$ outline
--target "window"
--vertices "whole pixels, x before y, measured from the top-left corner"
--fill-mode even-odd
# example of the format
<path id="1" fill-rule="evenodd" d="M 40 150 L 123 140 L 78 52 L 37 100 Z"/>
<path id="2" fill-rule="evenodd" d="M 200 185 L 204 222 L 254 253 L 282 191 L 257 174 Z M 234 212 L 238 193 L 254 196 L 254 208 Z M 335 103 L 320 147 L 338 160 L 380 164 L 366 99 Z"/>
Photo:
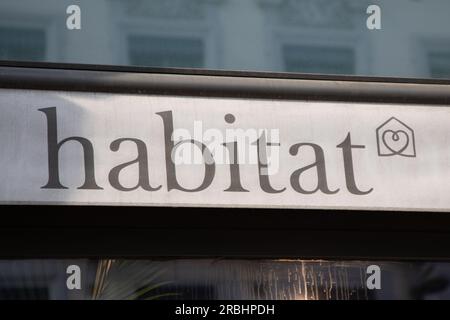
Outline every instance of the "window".
<path id="1" fill-rule="evenodd" d="M 41 29 L 28 28 L 24 28 L 0 27 L 0 60 L 44 60 L 45 56 L 46 46 L 45 31 Z"/>
<path id="2" fill-rule="evenodd" d="M 201 68 L 204 64 L 204 48 L 202 39 L 190 38 L 178 38 L 138 35 L 132 35 L 128 37 L 129 61 L 132 65 L 146 66 L 169 67 Z"/>
<path id="3" fill-rule="evenodd" d="M 428 59 L 430 74 L 432 78 L 450 78 L 450 51 L 432 51 L 428 53 Z"/>
<path id="4" fill-rule="evenodd" d="M 285 68 L 285 71 L 290 72 L 312 73 L 335 74 L 355 74 L 355 51 L 351 48 L 328 47 L 314 46 L 292 45 L 284 45 L 282 51 Z"/>

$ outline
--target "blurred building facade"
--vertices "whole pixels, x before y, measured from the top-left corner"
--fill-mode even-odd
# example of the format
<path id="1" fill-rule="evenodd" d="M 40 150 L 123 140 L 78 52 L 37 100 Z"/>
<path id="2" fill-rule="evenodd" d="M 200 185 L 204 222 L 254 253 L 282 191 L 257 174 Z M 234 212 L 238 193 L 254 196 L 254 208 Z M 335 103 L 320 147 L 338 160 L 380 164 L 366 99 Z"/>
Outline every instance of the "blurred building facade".
<path id="1" fill-rule="evenodd" d="M 111 65 L 220 69 L 224 70 L 289 72 L 430 78 L 450 78 L 450 41 L 448 12 L 450 12 L 450 2 L 443 0 L 399 0 L 395 1 L 379 0 L 200 0 L 87 0 L 71 1 L 49 0 L 36 2 L 32 0 L 5 0 L 0 3 L 0 60 L 23 60 Z M 81 7 L 81 30 L 67 30 L 66 25 L 66 9 L 71 3 Z M 381 7 L 381 30 L 369 30 L 366 26 L 367 8 L 372 3 Z"/>

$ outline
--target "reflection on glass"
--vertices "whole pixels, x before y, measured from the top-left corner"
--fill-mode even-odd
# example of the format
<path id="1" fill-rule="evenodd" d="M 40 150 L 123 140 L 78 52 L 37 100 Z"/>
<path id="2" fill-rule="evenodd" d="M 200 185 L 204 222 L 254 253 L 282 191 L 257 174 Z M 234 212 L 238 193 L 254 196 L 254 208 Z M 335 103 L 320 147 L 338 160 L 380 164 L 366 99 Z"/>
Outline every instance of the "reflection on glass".
<path id="1" fill-rule="evenodd" d="M 45 299 L 154 300 L 246 299 L 255 300 L 367 300 L 390 299 L 450 299 L 450 263 L 333 261 L 279 260 L 224 260 L 202 259 L 195 260 L 183 259 L 161 260 L 107 260 L 0 260 L 0 299 Z M 380 290 L 371 288 L 367 285 L 369 274 L 367 270 L 372 264 L 380 267 Z M 67 267 L 77 265 L 80 271 L 80 290 L 70 290 L 67 286 L 73 279 L 67 280 L 72 273 L 67 274 Z"/>
<path id="2" fill-rule="evenodd" d="M 450 78 L 450 21 L 448 17 L 450 2 L 445 0 L 402 0 L 394 1 L 372 0 L 177 0 L 77 0 L 81 10 L 81 30 L 69 30 L 66 25 L 67 16 L 66 9 L 73 2 L 57 0 L 1 0 L 0 5 L 0 59 L 9 60 L 163 67 L 310 73 L 405 77 Z M 379 5 L 381 12 L 381 30 L 369 30 L 366 23 L 369 16 L 367 10 L 370 5 Z"/>

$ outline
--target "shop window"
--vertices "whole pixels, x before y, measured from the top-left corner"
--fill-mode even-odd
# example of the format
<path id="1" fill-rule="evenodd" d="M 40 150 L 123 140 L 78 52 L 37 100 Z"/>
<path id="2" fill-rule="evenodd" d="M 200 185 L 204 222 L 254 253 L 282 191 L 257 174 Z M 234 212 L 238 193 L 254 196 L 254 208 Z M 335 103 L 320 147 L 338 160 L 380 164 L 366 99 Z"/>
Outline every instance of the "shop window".
<path id="1" fill-rule="evenodd" d="M 0 260 L 0 300 L 11 299 L 48 299 L 62 300 L 83 299 L 106 300 L 203 300 L 207 299 L 230 300 L 242 299 L 257 300 L 374 300 L 407 299 L 450 299 L 450 264 L 435 262 L 402 262 L 302 260 L 237 260 L 193 259 L 145 260 L 100 260 Z M 81 290 L 71 291 L 67 289 L 67 265 L 79 265 L 83 275 Z M 378 288 L 369 287 L 367 280 L 372 273 L 368 271 L 370 266 L 378 266 L 380 274 Z M 43 271 L 50 276 L 43 277 Z"/>
<path id="2" fill-rule="evenodd" d="M 202 39 L 192 38 L 186 38 L 164 37 L 140 35 L 132 35 L 128 37 L 128 54 L 131 65 L 164 67 L 195 68 L 201 68 L 204 64 L 204 47 Z"/>
<path id="3" fill-rule="evenodd" d="M 353 48 L 345 47 L 328 47 L 314 46 L 292 45 L 283 45 L 282 52 L 285 70 L 285 71 L 290 72 L 310 73 L 333 74 L 355 74 L 355 52 Z"/>
<path id="4" fill-rule="evenodd" d="M 46 39 L 45 30 L 37 28 L 24 28 L 0 27 L 0 60 L 30 60 L 32 61 L 45 59 L 46 43 Z"/>

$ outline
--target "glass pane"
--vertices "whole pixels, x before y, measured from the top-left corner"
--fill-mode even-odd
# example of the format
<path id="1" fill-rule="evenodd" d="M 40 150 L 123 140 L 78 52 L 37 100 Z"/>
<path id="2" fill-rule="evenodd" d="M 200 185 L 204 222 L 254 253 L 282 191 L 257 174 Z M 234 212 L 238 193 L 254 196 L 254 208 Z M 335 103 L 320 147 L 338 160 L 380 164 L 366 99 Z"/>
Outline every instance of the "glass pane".
<path id="1" fill-rule="evenodd" d="M 205 300 L 227 299 L 236 300 L 246 299 L 255 300 L 368 300 L 391 299 L 450 299 L 450 263 L 424 262 L 315 261 L 309 260 L 224 260 L 202 259 L 195 260 L 185 259 L 161 260 L 6 260 L 0 261 L 0 299 L 69 299 L 111 299 Z"/>
<path id="2" fill-rule="evenodd" d="M 36 61 L 109 65 L 120 65 L 274 72 L 282 72 L 428 78 L 450 78 L 449 70 L 450 58 L 450 2 L 446 0 L 400 0 L 396 1 L 368 0 L 213 0 L 81 0 L 76 2 L 65 0 L 1 0 L 0 5 L 0 60 Z"/>

